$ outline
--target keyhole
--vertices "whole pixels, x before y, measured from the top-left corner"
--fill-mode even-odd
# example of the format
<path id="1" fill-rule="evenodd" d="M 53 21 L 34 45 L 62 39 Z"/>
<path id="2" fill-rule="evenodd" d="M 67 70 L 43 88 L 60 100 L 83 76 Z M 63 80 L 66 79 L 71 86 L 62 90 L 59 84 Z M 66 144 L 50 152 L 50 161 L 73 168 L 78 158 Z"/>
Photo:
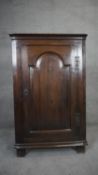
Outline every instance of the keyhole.
<path id="1" fill-rule="evenodd" d="M 29 93 L 29 90 L 27 89 L 28 88 L 24 89 L 24 94 L 26 97 Z"/>

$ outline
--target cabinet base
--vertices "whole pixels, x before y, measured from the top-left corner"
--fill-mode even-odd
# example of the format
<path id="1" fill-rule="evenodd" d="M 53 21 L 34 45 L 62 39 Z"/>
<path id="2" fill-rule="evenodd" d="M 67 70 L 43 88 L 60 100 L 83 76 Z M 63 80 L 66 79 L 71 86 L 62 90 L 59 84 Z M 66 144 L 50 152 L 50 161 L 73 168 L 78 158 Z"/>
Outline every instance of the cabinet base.
<path id="1" fill-rule="evenodd" d="M 74 148 L 79 154 L 79 152 L 84 153 L 85 151 L 85 147 L 87 144 L 87 142 L 86 141 L 82 141 L 82 143 L 80 140 L 79 142 L 75 142 L 65 143 L 41 143 L 31 144 L 33 143 L 29 144 L 31 143 L 26 144 L 28 143 L 22 144 L 15 144 L 15 146 L 14 146 L 16 150 L 17 154 L 18 157 L 22 157 L 25 156 L 26 152 L 26 149 L 41 148 L 59 148 L 70 147 Z"/>

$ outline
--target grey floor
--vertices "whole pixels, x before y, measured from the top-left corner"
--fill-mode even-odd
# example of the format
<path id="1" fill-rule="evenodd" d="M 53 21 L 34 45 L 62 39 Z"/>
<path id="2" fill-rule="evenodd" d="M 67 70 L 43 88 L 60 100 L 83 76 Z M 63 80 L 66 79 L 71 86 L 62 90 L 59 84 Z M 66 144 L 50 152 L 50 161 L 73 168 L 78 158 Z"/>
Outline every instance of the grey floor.
<path id="1" fill-rule="evenodd" d="M 13 150 L 14 138 L 14 130 L 12 129 L 1 129 L 0 132 L 0 175 L 61 175 L 97 175 L 98 173 L 98 125 L 94 126 L 88 126 L 87 131 L 87 136 L 88 144 L 85 154 L 81 153 L 75 153 L 77 152 L 71 149 L 67 149 L 39 150 L 33 150 L 29 152 L 28 153 L 24 158 L 17 158 L 16 155 L 14 148 Z"/>

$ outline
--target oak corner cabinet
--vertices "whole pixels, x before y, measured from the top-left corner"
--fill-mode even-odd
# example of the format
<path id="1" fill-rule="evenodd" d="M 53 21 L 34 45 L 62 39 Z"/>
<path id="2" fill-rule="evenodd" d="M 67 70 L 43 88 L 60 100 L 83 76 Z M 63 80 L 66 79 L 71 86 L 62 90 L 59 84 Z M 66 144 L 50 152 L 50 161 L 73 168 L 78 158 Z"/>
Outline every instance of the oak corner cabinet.
<path id="1" fill-rule="evenodd" d="M 14 102 L 15 126 L 15 146 L 18 156 L 25 156 L 26 149 L 37 148 L 64 147 L 72 147 L 83 151 L 85 150 L 86 140 L 86 94 L 85 90 L 86 82 L 86 65 L 85 46 L 86 34 L 10 34 L 12 42 L 12 53 L 13 75 Z"/>

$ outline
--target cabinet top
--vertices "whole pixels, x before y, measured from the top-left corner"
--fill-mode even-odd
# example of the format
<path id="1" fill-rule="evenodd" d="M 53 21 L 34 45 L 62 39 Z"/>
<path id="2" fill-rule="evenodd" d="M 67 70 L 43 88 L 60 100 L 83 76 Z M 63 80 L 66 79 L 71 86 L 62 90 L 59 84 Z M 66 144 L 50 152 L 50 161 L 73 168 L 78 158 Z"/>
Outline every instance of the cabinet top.
<path id="1" fill-rule="evenodd" d="M 31 38 L 38 39 L 66 39 L 64 38 L 69 39 L 76 39 L 74 38 L 79 39 L 86 39 L 87 35 L 88 34 L 57 34 L 59 33 L 55 34 L 43 34 L 37 33 L 39 34 L 35 33 L 37 34 L 31 33 L 33 34 L 29 33 L 12 33 L 14 34 L 9 34 L 9 35 L 13 41 L 13 39 L 31 39 L 33 39 Z"/>

